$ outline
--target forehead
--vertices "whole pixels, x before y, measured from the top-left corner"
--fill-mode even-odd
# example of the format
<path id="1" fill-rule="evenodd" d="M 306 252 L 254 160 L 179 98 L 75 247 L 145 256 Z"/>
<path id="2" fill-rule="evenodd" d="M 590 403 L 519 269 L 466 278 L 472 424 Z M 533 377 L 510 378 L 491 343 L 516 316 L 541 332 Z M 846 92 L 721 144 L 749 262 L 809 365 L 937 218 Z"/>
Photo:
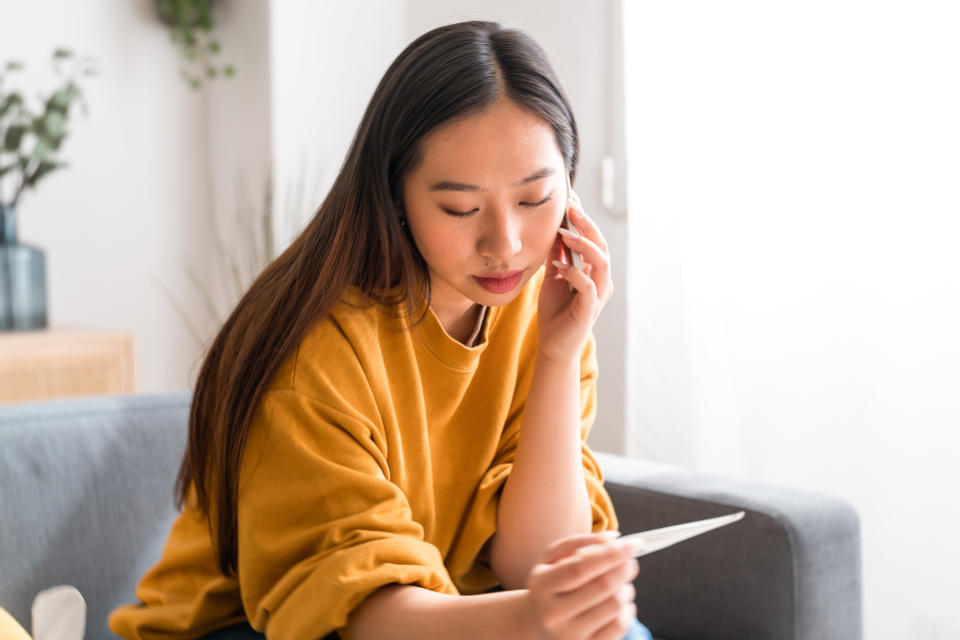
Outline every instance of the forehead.
<path id="1" fill-rule="evenodd" d="M 454 122 L 443 125 L 424 138 L 421 172 L 428 179 L 477 179 L 484 175 L 504 175 L 512 183 L 545 166 L 555 166 L 559 170 L 562 166 L 562 157 L 556 142 L 553 129 L 546 120 L 505 100 L 485 111 Z"/>

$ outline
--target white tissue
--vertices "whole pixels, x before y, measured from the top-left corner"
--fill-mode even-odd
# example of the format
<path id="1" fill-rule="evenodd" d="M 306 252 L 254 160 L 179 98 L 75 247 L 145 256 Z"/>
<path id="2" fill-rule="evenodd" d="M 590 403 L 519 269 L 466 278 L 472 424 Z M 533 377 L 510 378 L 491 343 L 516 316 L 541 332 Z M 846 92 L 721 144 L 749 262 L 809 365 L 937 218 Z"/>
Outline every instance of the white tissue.
<path id="1" fill-rule="evenodd" d="M 82 640 L 85 632 L 86 604 L 80 592 L 72 586 L 60 585 L 40 592 L 34 599 L 31 610 L 33 640 Z"/>

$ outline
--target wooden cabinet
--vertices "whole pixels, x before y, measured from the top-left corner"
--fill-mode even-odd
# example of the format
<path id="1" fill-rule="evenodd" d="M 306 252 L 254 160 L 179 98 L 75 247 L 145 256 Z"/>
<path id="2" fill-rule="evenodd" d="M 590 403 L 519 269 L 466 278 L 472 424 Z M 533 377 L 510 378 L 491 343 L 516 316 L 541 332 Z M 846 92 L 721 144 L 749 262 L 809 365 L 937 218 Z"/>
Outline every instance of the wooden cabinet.
<path id="1" fill-rule="evenodd" d="M 39 331 L 11 332 L 0 332 L 0 403 L 28 402 L 55 398 L 91 395 L 134 393 L 134 368 L 133 335 L 129 332 L 73 329 L 48 329 Z"/>

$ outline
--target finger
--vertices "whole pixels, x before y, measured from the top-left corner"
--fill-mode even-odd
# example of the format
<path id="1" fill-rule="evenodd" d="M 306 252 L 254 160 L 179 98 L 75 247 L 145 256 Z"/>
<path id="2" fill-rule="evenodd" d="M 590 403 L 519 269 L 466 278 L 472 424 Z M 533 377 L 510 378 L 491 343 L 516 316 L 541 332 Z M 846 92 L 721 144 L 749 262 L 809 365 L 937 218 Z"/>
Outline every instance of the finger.
<path id="1" fill-rule="evenodd" d="M 582 271 L 570 265 L 562 263 L 558 261 L 553 261 L 554 266 L 556 266 L 562 276 L 579 292 L 593 299 L 598 299 L 598 294 L 596 285 L 593 279 Z"/>
<path id="2" fill-rule="evenodd" d="M 604 573 L 596 577 L 576 590 L 555 595 L 558 608 L 571 618 L 584 612 L 610 598 L 617 598 L 621 603 L 625 604 L 633 601 L 636 596 L 635 589 L 632 582 L 639 573 L 639 565 L 636 559 L 627 557 Z"/>
<path id="3" fill-rule="evenodd" d="M 590 545 L 602 544 L 616 538 L 621 535 L 619 531 L 603 531 L 571 536 L 560 539 L 551 544 L 545 551 L 543 563 L 551 564 L 564 557 L 574 552 L 576 549 Z"/>
<path id="4" fill-rule="evenodd" d="M 572 250 L 577 251 L 589 263 L 596 266 L 599 265 L 605 271 L 609 271 L 609 255 L 595 243 L 585 236 L 575 234 L 565 229 L 560 228 L 558 231 L 564 244 Z"/>
<path id="5" fill-rule="evenodd" d="M 558 235 L 553 246 L 551 248 L 547 257 L 546 263 L 545 282 L 553 280 L 565 280 L 560 272 L 560 269 L 556 267 L 556 262 L 563 263 L 568 260 L 568 255 L 569 249 L 566 248 Z"/>
<path id="6" fill-rule="evenodd" d="M 621 610 L 619 615 L 602 627 L 592 636 L 590 636 L 590 640 L 619 640 L 624 637 L 633 622 L 636 618 L 636 604 L 631 604 Z"/>
<path id="7" fill-rule="evenodd" d="M 608 254 L 586 237 L 573 234 L 562 228 L 559 232 L 564 244 L 572 250 L 581 254 L 583 271 L 594 283 L 598 294 L 598 298 L 604 301 L 609 298 L 609 292 L 611 288 L 610 275 L 610 262 Z"/>
<path id="8" fill-rule="evenodd" d="M 608 252 L 608 246 L 604 236 L 596 224 L 584 211 L 582 207 L 577 204 L 568 209 L 571 220 L 580 234 L 590 238 L 598 246 L 602 248 L 604 252 Z"/>
<path id="9" fill-rule="evenodd" d="M 531 571 L 531 578 L 539 580 L 541 575 L 546 578 L 549 592 L 556 594 L 568 592 L 578 588 L 621 563 L 630 554 L 628 543 L 613 542 L 590 545 L 551 565 L 539 564 Z"/>
<path id="10" fill-rule="evenodd" d="M 592 608 L 569 620 L 565 627 L 574 631 L 573 637 L 586 637 L 591 638 L 600 630 L 612 622 L 625 629 L 629 624 L 628 614 L 632 614 L 632 604 L 624 604 L 616 598 L 609 598 Z"/>

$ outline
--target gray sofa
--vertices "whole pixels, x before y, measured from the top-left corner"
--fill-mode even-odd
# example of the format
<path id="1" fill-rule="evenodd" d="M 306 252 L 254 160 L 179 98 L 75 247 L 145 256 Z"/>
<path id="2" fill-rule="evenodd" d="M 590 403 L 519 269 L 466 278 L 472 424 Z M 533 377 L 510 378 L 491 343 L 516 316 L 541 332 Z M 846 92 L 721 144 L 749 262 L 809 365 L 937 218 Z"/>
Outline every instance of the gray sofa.
<path id="1" fill-rule="evenodd" d="M 35 593 L 57 584 L 76 586 L 88 601 L 87 640 L 110 638 L 105 619 L 111 608 L 132 600 L 139 576 L 157 560 L 174 516 L 172 487 L 185 442 L 190 392 L 98 397 L 0 407 L 0 604 L 29 629 L 29 608 Z M 636 585 L 638 617 L 660 638 L 670 640 L 852 640 L 861 638 L 861 580 L 859 522 L 856 512 L 845 502 L 815 493 L 693 472 L 687 469 L 597 453 L 624 533 L 746 510 L 744 520 L 642 558 Z"/>

